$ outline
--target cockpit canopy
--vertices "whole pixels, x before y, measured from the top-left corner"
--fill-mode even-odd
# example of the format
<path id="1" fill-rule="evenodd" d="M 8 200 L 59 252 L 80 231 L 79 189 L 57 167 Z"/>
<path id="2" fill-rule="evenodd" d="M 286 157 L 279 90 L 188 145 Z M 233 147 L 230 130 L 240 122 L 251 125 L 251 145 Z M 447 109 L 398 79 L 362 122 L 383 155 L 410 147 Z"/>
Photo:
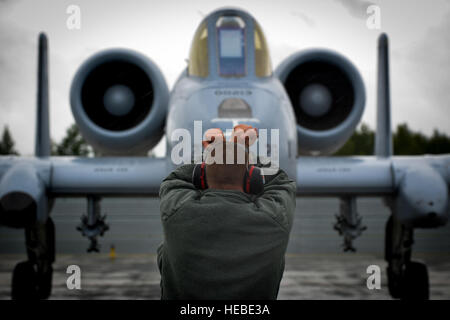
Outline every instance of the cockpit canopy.
<path id="1" fill-rule="evenodd" d="M 197 29 L 192 42 L 188 67 L 188 75 L 204 78 L 210 76 L 214 76 L 228 78 L 239 78 L 248 76 L 267 77 L 272 75 L 272 68 L 266 40 L 261 28 L 255 19 L 243 12 L 238 10 L 219 10 L 206 17 Z"/>

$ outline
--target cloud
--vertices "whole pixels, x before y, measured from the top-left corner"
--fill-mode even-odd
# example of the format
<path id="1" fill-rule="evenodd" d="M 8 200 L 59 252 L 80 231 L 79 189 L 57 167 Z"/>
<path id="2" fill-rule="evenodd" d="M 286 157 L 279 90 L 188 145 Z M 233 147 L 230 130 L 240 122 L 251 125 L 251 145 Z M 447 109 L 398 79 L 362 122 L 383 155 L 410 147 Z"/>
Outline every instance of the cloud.
<path id="1" fill-rule="evenodd" d="M 351 15 L 357 18 L 366 19 L 367 17 L 367 9 L 370 5 L 374 5 L 375 3 L 369 1 L 363 0 L 334 0 L 341 4 L 348 10 Z"/>
<path id="2" fill-rule="evenodd" d="M 23 25 L 11 18 L 11 11 L 17 9 L 14 5 L 21 2 L 8 2 L 0 0 L 0 41 L 2 48 L 0 52 L 0 135 L 4 126 L 8 125 L 10 129 L 18 150 L 21 154 L 30 155 L 34 149 L 34 138 L 37 86 L 37 55 L 38 33 L 34 30 Z M 63 86 L 68 82 L 67 75 L 67 60 L 52 51 L 52 38 L 50 38 L 49 64 L 50 68 L 50 118 L 59 120 L 50 123 L 52 138 L 59 141 L 61 134 L 72 120 L 66 92 Z"/>
<path id="3" fill-rule="evenodd" d="M 314 20 L 302 12 L 298 11 L 295 11 L 291 12 L 292 15 L 299 18 L 306 24 L 310 27 L 312 28 L 315 27 L 316 24 Z"/>
<path id="4" fill-rule="evenodd" d="M 0 43 L 2 43 L 2 50 L 0 50 L 0 68 L 1 72 L 0 81 L 0 94 L 2 97 L 2 101 L 10 101 L 18 97 L 21 90 L 23 77 L 30 76 L 25 73 L 25 69 L 31 68 L 31 61 L 23 59 L 24 54 L 23 53 L 30 49 L 31 43 L 31 39 L 20 30 L 14 29 L 4 23 L 0 23 Z M 0 106 L 0 110 L 3 112 L 8 111 L 11 106 L 6 104 Z"/>
<path id="5" fill-rule="evenodd" d="M 427 110 L 432 110 L 435 115 L 436 119 L 448 118 L 450 107 L 450 78 L 449 74 L 450 66 L 450 32 L 450 9 L 445 15 L 439 24 L 429 29 L 424 37 L 420 39 L 401 53 L 397 53 L 404 61 L 403 68 L 406 72 L 406 77 L 411 83 L 415 85 L 416 89 L 423 100 L 422 114 L 427 114 Z M 441 128 L 448 132 L 450 128 L 447 121 L 447 128 Z"/>
<path id="6" fill-rule="evenodd" d="M 36 85 L 35 69 L 36 65 L 35 42 L 30 36 L 21 30 L 12 27 L 8 24 L 0 22 L 0 43 L 2 43 L 2 50 L 0 50 L 0 131 L 3 131 L 3 126 L 8 125 L 16 144 L 16 148 L 22 153 L 32 149 L 34 123 L 29 120 L 34 114 L 35 96 L 36 92 L 34 89 Z"/>

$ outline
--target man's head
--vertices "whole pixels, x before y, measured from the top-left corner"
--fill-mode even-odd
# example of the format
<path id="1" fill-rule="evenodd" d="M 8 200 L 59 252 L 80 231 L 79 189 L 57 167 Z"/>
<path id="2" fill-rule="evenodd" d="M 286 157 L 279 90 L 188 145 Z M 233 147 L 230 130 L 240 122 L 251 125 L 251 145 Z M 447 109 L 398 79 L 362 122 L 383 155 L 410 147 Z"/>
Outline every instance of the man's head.
<path id="1" fill-rule="evenodd" d="M 246 169 L 247 171 L 248 157 L 248 152 L 242 149 L 243 147 L 233 142 L 225 142 L 217 144 L 212 152 L 208 153 L 206 161 L 207 165 L 206 170 L 207 179 L 209 187 L 215 189 L 236 190 L 243 191 L 243 182 Z M 220 157 L 220 153 L 222 153 L 222 157 Z M 241 158 L 239 162 L 237 158 Z"/>
<path id="2" fill-rule="evenodd" d="M 256 140 L 257 130 L 248 125 L 239 125 L 235 127 L 230 141 L 225 141 L 224 135 L 220 129 L 210 129 L 205 134 L 205 140 L 203 144 L 206 154 L 206 174 L 209 188 L 231 190 L 238 190 L 244 192 L 243 187 L 243 183 L 249 160 L 248 147 Z"/>

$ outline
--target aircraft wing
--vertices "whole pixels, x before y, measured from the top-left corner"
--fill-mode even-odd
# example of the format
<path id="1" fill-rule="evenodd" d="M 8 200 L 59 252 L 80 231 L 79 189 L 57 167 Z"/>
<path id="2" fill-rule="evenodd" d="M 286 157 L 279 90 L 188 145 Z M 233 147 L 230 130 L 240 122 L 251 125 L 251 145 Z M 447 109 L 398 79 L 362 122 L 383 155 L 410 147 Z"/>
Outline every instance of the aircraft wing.
<path id="1" fill-rule="evenodd" d="M 325 196 L 356 195 L 379 196 L 393 194 L 399 190 L 405 190 L 416 185 L 426 186 L 429 191 L 434 190 L 439 194 L 438 189 L 445 193 L 446 186 L 450 186 L 450 155 L 428 156 L 421 158 L 407 156 L 383 158 L 373 156 L 359 157 L 298 157 L 297 162 L 297 194 L 305 196 Z M 419 190 L 423 198 L 426 192 Z"/>
<path id="2" fill-rule="evenodd" d="M 297 193 L 300 195 L 321 196 L 352 195 L 378 195 L 389 194 L 393 192 L 395 187 L 393 178 L 391 161 L 388 159 L 377 159 L 371 157 L 299 157 L 297 161 Z"/>
<path id="3" fill-rule="evenodd" d="M 52 165 L 53 169 L 50 181 L 50 189 L 53 194 L 77 194 L 128 195 L 158 195 L 161 182 L 167 176 L 166 161 L 164 158 L 147 158 L 131 157 L 123 158 L 115 157 L 113 158 L 53 158 Z"/>
<path id="4" fill-rule="evenodd" d="M 114 195 L 121 196 L 158 195 L 160 184 L 167 174 L 165 158 L 128 157 L 94 158 L 66 157 L 32 158 L 8 157 L 0 157 L 0 194 L 4 195 L 16 191 L 32 194 L 36 193 L 35 189 L 41 189 L 40 184 L 50 196 Z M 36 181 L 34 189 L 32 181 Z"/>
<path id="5" fill-rule="evenodd" d="M 55 196 L 96 194 L 101 195 L 157 195 L 161 181 L 168 175 L 172 168 L 168 168 L 167 158 L 131 157 L 113 157 L 91 158 L 69 157 L 30 158 L 16 157 L 0 157 L 0 180 L 4 182 L 14 180 L 13 185 L 30 182 L 23 175 L 35 173 L 46 186 L 48 193 Z M 445 184 L 450 185 L 450 176 L 449 172 L 450 156 L 431 156 L 420 159 L 409 157 L 401 157 L 381 158 L 372 156 L 360 157 L 297 157 L 297 195 L 304 196 L 374 195 L 379 196 L 393 194 L 401 183 L 402 178 L 407 172 L 419 167 L 430 168 Z M 28 167 L 30 170 L 21 170 L 21 178 L 15 178 L 15 172 Z"/>

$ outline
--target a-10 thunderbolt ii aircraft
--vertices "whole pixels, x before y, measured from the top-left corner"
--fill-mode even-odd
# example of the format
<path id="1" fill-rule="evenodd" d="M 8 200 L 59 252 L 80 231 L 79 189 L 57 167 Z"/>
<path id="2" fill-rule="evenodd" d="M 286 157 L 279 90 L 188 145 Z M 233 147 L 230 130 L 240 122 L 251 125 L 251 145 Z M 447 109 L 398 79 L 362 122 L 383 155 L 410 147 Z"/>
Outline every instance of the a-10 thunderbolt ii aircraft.
<path id="1" fill-rule="evenodd" d="M 99 52 L 82 64 L 74 77 L 70 94 L 71 109 L 81 133 L 101 157 L 50 157 L 47 54 L 47 39 L 43 33 L 39 38 L 38 88 L 35 157 L 0 157 L 0 220 L 3 225 L 25 229 L 28 261 L 20 263 L 13 269 L 12 298 L 34 297 L 47 299 L 51 291 L 52 267 L 55 257 L 54 226 L 49 216 L 54 198 L 65 196 L 87 197 L 87 215 L 83 216 L 79 230 L 91 240 L 89 250 L 97 250 L 97 237 L 108 229 L 101 212 L 100 199 L 109 196 L 156 196 L 161 182 L 176 165 L 169 155 L 178 141 L 172 139 L 172 134 L 180 127 L 200 136 L 209 128 L 232 129 L 236 123 L 247 123 L 259 129 L 279 129 L 279 164 L 297 183 L 297 196 L 335 196 L 341 199 L 340 211 L 335 227 L 343 237 L 345 250 L 353 250 L 352 241 L 364 230 L 356 206 L 356 196 L 375 196 L 384 198 L 391 212 L 386 228 L 385 243 L 389 290 L 394 298 L 429 298 L 428 272 L 425 265 L 411 260 L 414 228 L 433 228 L 445 225 L 448 218 L 448 186 L 450 182 L 450 155 L 393 157 L 389 85 L 388 38 L 382 33 L 378 43 L 378 90 L 376 140 L 373 157 L 326 157 L 343 145 L 352 134 L 360 121 L 365 105 L 365 90 L 361 76 L 352 63 L 342 55 L 330 50 L 314 49 L 298 52 L 287 58 L 273 72 L 265 37 L 257 21 L 248 13 L 239 9 L 227 8 L 215 11 L 204 18 L 194 35 L 187 68 L 181 73 L 170 94 L 164 79 L 156 64 L 143 55 L 130 50 L 114 49 Z M 167 156 L 163 158 L 145 157 L 147 153 L 166 133 Z M 194 121 L 201 121 L 202 129 L 195 133 Z M 194 139 L 190 142 L 192 149 L 201 148 Z"/>

